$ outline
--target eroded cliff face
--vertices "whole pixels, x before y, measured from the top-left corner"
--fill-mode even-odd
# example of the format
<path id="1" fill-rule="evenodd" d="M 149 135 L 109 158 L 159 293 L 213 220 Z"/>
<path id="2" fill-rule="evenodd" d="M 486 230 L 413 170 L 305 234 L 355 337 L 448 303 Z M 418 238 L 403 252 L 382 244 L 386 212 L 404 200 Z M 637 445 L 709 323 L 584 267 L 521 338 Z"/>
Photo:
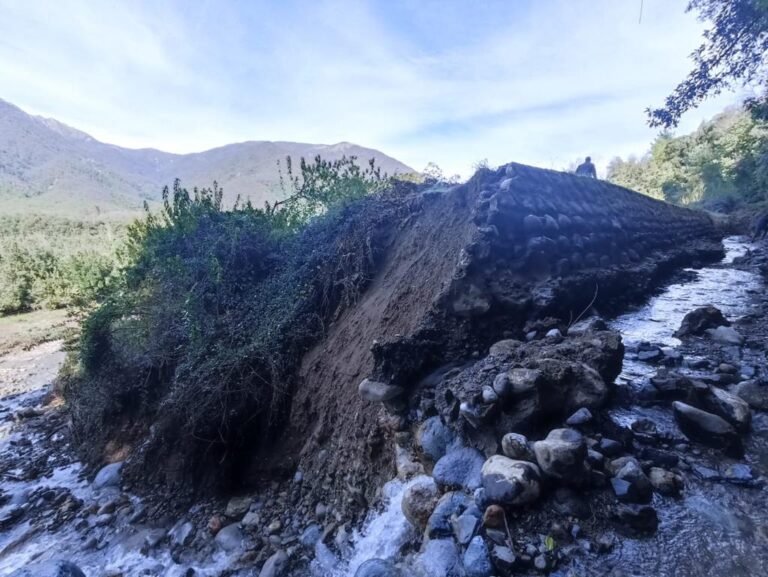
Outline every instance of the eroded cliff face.
<path id="1" fill-rule="evenodd" d="M 494 171 L 481 171 L 467 183 L 450 189 L 417 192 L 407 200 L 413 209 L 393 225 L 388 247 L 365 293 L 330 326 L 326 338 L 306 354 L 300 368 L 288 426 L 273 459 L 261 457 L 260 465 L 301 471 L 304 479 L 300 501 L 307 507 L 320 500 L 339 510 L 362 508 L 394 470 L 395 438 L 407 433 L 434 409 L 419 410 L 425 377 L 438 387 L 445 387 L 446 378 L 458 378 L 455 369 L 487 356 L 491 345 L 502 339 L 536 340 L 555 327 L 562 332 L 587 308 L 607 313 L 647 294 L 650 289 L 678 267 L 722 256 L 719 236 L 707 214 L 679 208 L 601 181 L 511 163 Z M 360 394 L 358 390 L 364 378 L 380 389 Z M 598 377 L 604 388 L 611 384 L 616 368 Z M 566 371 L 594 372 L 594 366 L 583 363 Z M 385 406 L 367 401 L 378 395 L 387 397 Z M 566 397 L 568 383 L 578 380 L 572 375 L 562 380 Z M 596 391 L 595 401 L 602 401 L 608 389 Z"/>

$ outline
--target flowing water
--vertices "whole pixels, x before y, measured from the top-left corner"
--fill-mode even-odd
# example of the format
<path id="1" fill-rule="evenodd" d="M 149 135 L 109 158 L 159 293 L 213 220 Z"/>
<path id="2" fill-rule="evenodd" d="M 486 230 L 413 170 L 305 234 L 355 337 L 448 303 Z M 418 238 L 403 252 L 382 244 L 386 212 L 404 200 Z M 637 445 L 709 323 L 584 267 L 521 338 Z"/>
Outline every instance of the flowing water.
<path id="1" fill-rule="evenodd" d="M 698 577 L 705 575 L 744 576 L 768 575 L 768 507 L 763 490 L 703 481 L 687 473 L 685 491 L 679 500 L 655 495 L 653 505 L 659 513 L 660 525 L 657 534 L 643 539 L 621 538 L 609 554 L 599 557 L 588 555 L 576 559 L 568 571 L 575 575 L 640 575 Z M 173 561 L 167 545 L 145 546 L 156 535 L 165 535 L 169 527 L 144 527 L 121 520 L 107 527 L 99 527 L 94 514 L 58 525 L 45 518 L 35 523 L 23 522 L 0 534 L 0 575 L 45 559 L 67 558 L 79 564 L 89 577 L 108 575 L 137 575 L 182 576 L 192 566 L 196 575 L 218 575 L 233 561 L 231 556 L 215 549 L 182 565 Z M 645 341 L 671 347 L 681 345 L 672 335 L 686 313 L 699 306 L 712 303 L 733 320 L 751 311 L 753 293 L 765 290 L 758 275 L 727 266 L 748 247 L 744 239 L 730 238 L 725 241 L 727 256 L 721 265 L 686 271 L 684 282 L 672 284 L 638 308 L 615 319 L 611 323 L 629 345 Z M 411 550 L 418 537 L 401 512 L 401 499 L 409 484 L 394 479 L 382 489 L 382 506 L 372 511 L 341 557 L 322 544 L 317 545 L 311 574 L 326 577 L 353 577 L 358 567 L 367 559 L 380 558 L 404 563 L 423 575 L 435 574 L 441 561 L 430 552 L 420 554 Z M 58 462 L 55 453 L 50 453 L 50 472 L 32 480 L 13 480 L 15 470 L 4 470 L 0 519 L 16 504 L 45 494 L 44 488 L 64 490 L 75 498 L 98 504 L 111 496 L 108 490 L 98 491 L 82 477 L 78 462 Z M 10 425 L 10 415 L 41 403 L 42 390 L 0 399 L 0 450 L 6 456 L 35 450 L 52 441 L 41 433 L 27 432 L 22 440 Z M 747 444 L 747 461 L 760 473 L 768 466 L 768 419 L 765 414 L 756 414 Z M 614 419 L 627 423 L 645 416 L 680 437 L 668 407 L 636 407 L 613 411 Z M 638 386 L 654 369 L 628 356 L 620 379 Z M 696 457 L 702 465 L 721 470 L 731 462 L 718 454 L 704 452 Z M 140 507 L 137 497 L 126 495 L 134 509 Z"/>

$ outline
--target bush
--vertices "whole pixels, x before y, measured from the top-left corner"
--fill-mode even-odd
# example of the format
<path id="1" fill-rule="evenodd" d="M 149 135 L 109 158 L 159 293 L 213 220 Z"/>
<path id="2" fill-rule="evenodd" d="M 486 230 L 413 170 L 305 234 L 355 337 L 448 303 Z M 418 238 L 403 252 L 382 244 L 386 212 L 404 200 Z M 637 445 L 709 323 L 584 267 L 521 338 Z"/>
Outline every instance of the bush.
<path id="1" fill-rule="evenodd" d="M 40 309 L 53 309 L 85 305 L 100 297 L 107 289 L 117 268 L 115 249 L 117 245 L 115 239 L 122 235 L 123 225 L 99 222 L 88 223 L 47 217 L 0 217 L 0 315 Z"/>
<path id="2" fill-rule="evenodd" d="M 77 435 L 98 452 L 100 444 L 124 424 L 155 423 L 151 454 L 164 455 L 173 450 L 188 454 L 199 450 L 209 458 L 226 454 L 230 457 L 239 438 L 264 438 L 281 421 L 294 384 L 294 372 L 304 351 L 322 335 L 328 322 L 353 301 L 370 278 L 377 256 L 375 236 L 394 205 L 384 194 L 389 182 L 372 168 L 371 172 L 353 170 L 347 158 L 334 166 L 317 159 L 314 164 L 302 163 L 302 179 L 292 179 L 293 194 L 284 201 L 258 210 L 246 204 L 224 212 L 219 188 L 187 191 L 176 182 L 172 191 L 164 191 L 164 210 L 130 226 L 123 255 L 126 263 L 119 280 L 110 287 L 106 300 L 83 323 L 80 350 L 80 373 L 65 387 Z"/>

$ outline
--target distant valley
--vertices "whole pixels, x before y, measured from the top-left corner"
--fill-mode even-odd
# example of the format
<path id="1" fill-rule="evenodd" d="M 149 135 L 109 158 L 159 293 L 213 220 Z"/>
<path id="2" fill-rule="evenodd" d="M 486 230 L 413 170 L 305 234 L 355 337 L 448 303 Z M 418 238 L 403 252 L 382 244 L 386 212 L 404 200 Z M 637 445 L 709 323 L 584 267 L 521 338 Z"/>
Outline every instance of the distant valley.
<path id="1" fill-rule="evenodd" d="M 78 218 L 106 216 L 116 217 L 133 215 L 140 211 L 145 201 L 151 204 L 160 200 L 163 187 L 179 177 L 185 187 L 208 187 L 216 180 L 224 190 L 226 203 L 232 203 L 238 197 L 250 200 L 257 206 L 281 196 L 277 163 L 287 156 L 311 158 L 319 154 L 327 160 L 356 156 L 361 164 L 373 158 L 381 169 L 388 174 L 415 172 L 412 168 L 381 152 L 346 142 L 330 145 L 285 142 L 251 141 L 232 144 L 198 153 L 175 154 L 153 149 L 129 149 L 101 142 L 85 133 L 54 120 L 29 114 L 0 98 L 0 215 L 39 213 Z"/>

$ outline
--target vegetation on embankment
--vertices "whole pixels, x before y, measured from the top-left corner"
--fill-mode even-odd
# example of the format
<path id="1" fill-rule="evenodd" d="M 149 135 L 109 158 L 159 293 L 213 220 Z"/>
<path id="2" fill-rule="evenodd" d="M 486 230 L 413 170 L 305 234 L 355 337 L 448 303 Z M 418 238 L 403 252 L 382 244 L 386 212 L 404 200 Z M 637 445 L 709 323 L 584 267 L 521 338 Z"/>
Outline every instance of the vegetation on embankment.
<path id="1" fill-rule="evenodd" d="M 117 249 L 124 235 L 125 225 L 120 222 L 94 221 L 80 221 L 48 216 L 30 215 L 26 216 L 0 216 L 0 316 L 42 309 L 58 309 L 85 305 L 100 297 L 107 289 L 117 269 Z"/>
<path id="2" fill-rule="evenodd" d="M 77 436 L 88 441 L 87 449 L 97 456 L 108 435 L 124 424 L 141 427 L 151 421 L 156 425 L 154 440 L 166 450 L 171 443 L 195 463 L 202 456 L 219 458 L 243 436 L 262 438 L 281 417 L 299 358 L 367 283 L 378 256 L 375 239 L 390 208 L 387 192 L 395 185 L 374 168 L 362 170 L 351 158 L 327 163 L 318 157 L 314 163 L 301 163 L 300 174 L 294 175 L 290 164 L 286 176 L 293 193 L 286 200 L 258 209 L 247 204 L 224 211 L 219 188 L 187 191 L 178 184 L 165 193 L 165 207 L 128 227 L 125 262 L 115 282 L 110 284 L 101 304 L 83 321 L 78 370 L 65 386 Z"/>
<path id="3" fill-rule="evenodd" d="M 643 158 L 615 159 L 608 166 L 608 181 L 676 204 L 693 205 L 729 212 L 738 205 L 761 203 L 768 200 L 768 122 L 757 110 L 729 109 L 702 125 L 693 133 L 677 137 L 668 132 L 661 133 L 653 143 L 649 152 Z"/>

